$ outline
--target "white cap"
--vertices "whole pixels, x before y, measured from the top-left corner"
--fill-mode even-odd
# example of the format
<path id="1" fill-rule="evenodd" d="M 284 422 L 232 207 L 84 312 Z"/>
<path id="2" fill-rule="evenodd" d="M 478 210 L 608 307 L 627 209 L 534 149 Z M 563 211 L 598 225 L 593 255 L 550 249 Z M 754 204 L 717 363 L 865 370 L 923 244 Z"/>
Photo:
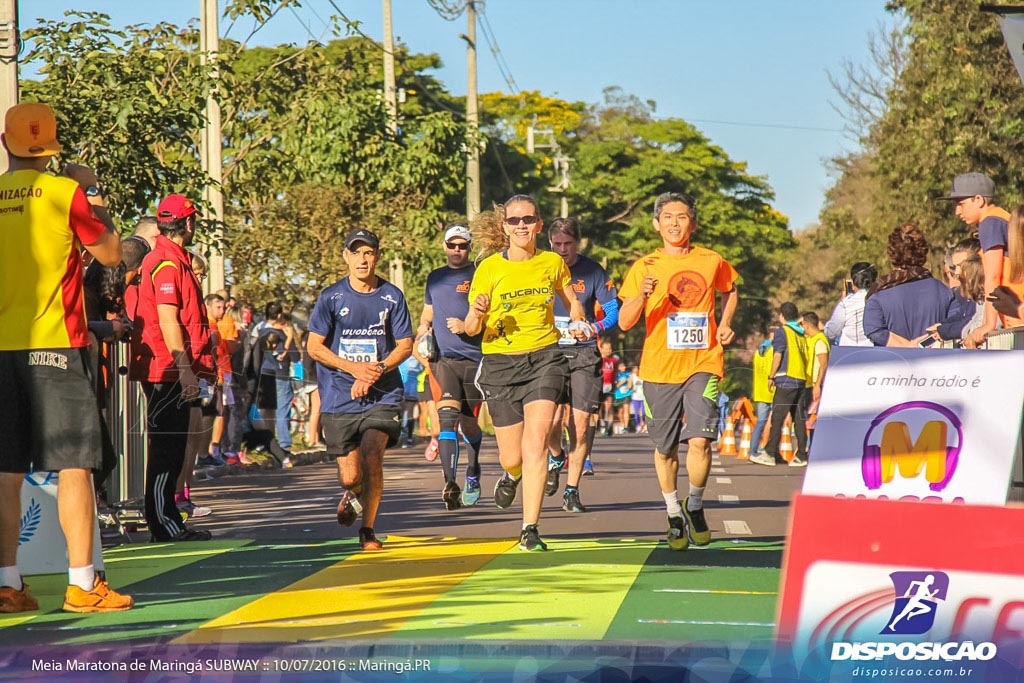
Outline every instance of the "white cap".
<path id="1" fill-rule="evenodd" d="M 459 225 L 455 225 L 448 228 L 444 235 L 444 241 L 446 242 L 454 238 L 460 238 L 468 242 L 472 242 L 472 237 L 470 231 L 465 226 Z"/>

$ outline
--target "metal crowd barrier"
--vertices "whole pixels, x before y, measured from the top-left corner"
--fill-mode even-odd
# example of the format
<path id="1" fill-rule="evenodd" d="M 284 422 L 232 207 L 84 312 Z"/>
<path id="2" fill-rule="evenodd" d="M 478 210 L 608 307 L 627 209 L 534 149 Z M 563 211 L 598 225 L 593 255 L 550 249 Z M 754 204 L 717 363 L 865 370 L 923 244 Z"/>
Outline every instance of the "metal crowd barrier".
<path id="1" fill-rule="evenodd" d="M 139 382 L 128 382 L 127 372 L 129 359 L 129 346 L 125 342 L 109 346 L 110 351 L 106 367 L 108 380 L 107 405 L 106 409 L 107 419 L 115 452 L 118 458 L 118 464 L 107 485 L 111 503 L 144 497 L 147 458 L 146 401 Z"/>

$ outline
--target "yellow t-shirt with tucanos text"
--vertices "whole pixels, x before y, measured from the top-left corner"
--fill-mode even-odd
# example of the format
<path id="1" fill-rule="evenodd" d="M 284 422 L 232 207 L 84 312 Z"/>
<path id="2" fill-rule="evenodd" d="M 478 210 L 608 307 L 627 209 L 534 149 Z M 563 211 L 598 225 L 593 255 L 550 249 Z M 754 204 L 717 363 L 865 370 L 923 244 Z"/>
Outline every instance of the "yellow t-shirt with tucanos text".
<path id="1" fill-rule="evenodd" d="M 482 354 L 513 354 L 524 353 L 556 344 L 561 336 L 554 322 L 554 301 L 558 291 L 567 287 L 570 281 L 570 272 L 563 259 L 555 253 L 537 250 L 531 258 L 523 261 L 510 261 L 501 253 L 494 254 L 483 260 L 476 269 L 468 296 L 471 305 L 479 294 L 490 295 L 490 307 L 487 314 L 481 345 Z"/>

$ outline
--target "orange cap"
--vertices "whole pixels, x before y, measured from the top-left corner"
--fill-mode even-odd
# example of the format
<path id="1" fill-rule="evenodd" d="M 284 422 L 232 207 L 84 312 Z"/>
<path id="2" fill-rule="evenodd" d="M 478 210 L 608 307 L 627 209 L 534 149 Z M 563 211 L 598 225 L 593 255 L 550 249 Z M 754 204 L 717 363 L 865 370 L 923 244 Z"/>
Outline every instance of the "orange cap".
<path id="1" fill-rule="evenodd" d="M 6 111 L 4 138 L 8 149 L 14 156 L 27 158 L 51 156 L 60 152 L 62 146 L 57 142 L 56 127 L 56 120 L 52 110 L 49 106 L 39 103 L 19 103 Z"/>

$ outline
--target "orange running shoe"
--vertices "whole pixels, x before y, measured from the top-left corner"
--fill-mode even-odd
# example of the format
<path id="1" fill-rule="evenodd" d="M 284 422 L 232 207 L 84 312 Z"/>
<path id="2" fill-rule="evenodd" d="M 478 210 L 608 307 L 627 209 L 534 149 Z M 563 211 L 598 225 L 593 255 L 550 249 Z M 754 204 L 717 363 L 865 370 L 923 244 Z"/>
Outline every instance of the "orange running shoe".
<path id="1" fill-rule="evenodd" d="M 69 585 L 66 590 L 64 603 L 62 609 L 66 612 L 85 613 L 119 611 L 124 611 L 132 608 L 134 604 L 133 598 L 129 596 L 120 594 L 109 587 L 108 583 L 97 575 L 94 581 L 94 585 L 92 591 L 85 591 L 75 585 Z"/>
<path id="2" fill-rule="evenodd" d="M 39 608 L 38 603 L 34 596 L 29 592 L 27 584 L 23 582 L 23 586 L 21 590 L 17 590 L 12 587 L 6 586 L 0 587 L 0 613 L 16 613 L 36 610 Z"/>

